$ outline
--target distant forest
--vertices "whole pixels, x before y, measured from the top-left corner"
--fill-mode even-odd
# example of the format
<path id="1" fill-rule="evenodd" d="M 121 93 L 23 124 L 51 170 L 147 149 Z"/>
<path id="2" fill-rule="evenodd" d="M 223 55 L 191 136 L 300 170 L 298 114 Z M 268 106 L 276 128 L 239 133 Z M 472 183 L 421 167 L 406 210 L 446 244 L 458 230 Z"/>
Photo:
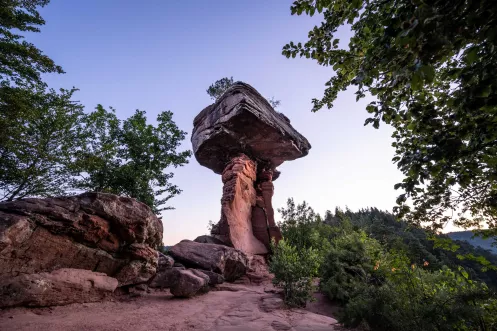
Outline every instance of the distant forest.
<path id="1" fill-rule="evenodd" d="M 480 247 L 484 249 L 490 250 L 492 253 L 497 254 L 497 247 L 493 246 L 492 247 L 493 240 L 491 239 L 484 239 L 480 237 L 474 237 L 473 239 L 473 235 L 472 231 L 460 231 L 456 232 L 451 232 L 446 234 L 453 240 L 461 241 L 465 241 L 469 243 L 475 247 Z"/>
<path id="2" fill-rule="evenodd" d="M 471 254 L 476 257 L 483 257 L 493 265 L 497 265 L 497 259 L 496 248 L 490 246 L 494 239 L 471 238 L 473 235 L 471 231 L 455 232 L 439 236 L 440 239 L 451 238 L 454 244 L 459 246 L 457 250 L 453 251 L 436 247 L 435 241 L 431 239 L 428 232 L 424 229 L 410 226 L 405 222 L 397 220 L 395 216 L 390 213 L 374 208 L 369 208 L 354 212 L 349 210 L 343 211 L 337 210 L 334 215 L 329 211 L 325 214 L 324 223 L 334 226 L 339 225 L 340 219 L 336 216 L 341 214 L 350 220 L 355 227 L 364 231 L 372 238 L 377 240 L 389 249 L 401 249 L 407 252 L 412 262 L 421 264 L 425 261 L 429 261 L 429 269 L 434 270 L 440 269 L 444 264 L 451 267 L 462 266 L 475 279 L 483 281 L 490 287 L 497 291 L 497 272 L 490 270 L 482 271 L 482 266 L 478 261 L 460 258 Z"/>

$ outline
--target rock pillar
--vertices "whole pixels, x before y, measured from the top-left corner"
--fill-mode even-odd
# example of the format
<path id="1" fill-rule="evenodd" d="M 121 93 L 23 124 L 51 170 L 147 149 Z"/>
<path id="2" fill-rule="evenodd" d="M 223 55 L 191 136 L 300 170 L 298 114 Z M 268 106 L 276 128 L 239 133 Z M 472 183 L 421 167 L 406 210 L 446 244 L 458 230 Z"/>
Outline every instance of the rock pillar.
<path id="1" fill-rule="evenodd" d="M 272 182 L 273 174 L 273 170 L 264 170 L 260 172 L 258 179 L 256 204 L 253 208 L 252 217 L 252 225 L 254 234 L 257 239 L 259 239 L 269 250 L 271 238 L 274 238 L 277 242 L 282 239 L 281 231 L 279 229 L 276 225 L 274 217 L 274 210 L 272 206 L 272 197 L 274 193 L 274 186 Z"/>
<path id="2" fill-rule="evenodd" d="M 257 171 L 255 162 L 242 153 L 229 162 L 222 174 L 223 188 L 221 219 L 217 225 L 212 230 L 211 234 L 224 242 L 244 252 L 251 254 L 264 254 L 268 253 L 268 248 L 254 236 L 252 224 L 252 209 L 256 202 L 256 191 L 254 186 Z"/>
<path id="3" fill-rule="evenodd" d="M 275 169 L 284 162 L 298 159 L 307 155 L 311 147 L 309 143 L 291 124 L 290 120 L 283 114 L 275 111 L 263 96 L 247 83 L 237 82 L 226 91 L 215 103 L 204 108 L 194 119 L 191 141 L 195 157 L 200 164 L 223 176 L 222 216 L 220 222 L 212 228 L 211 234 L 218 239 L 248 254 L 265 254 L 270 248 L 271 238 L 281 239 L 281 234 L 275 223 L 272 204 L 273 182 L 280 173 Z"/>

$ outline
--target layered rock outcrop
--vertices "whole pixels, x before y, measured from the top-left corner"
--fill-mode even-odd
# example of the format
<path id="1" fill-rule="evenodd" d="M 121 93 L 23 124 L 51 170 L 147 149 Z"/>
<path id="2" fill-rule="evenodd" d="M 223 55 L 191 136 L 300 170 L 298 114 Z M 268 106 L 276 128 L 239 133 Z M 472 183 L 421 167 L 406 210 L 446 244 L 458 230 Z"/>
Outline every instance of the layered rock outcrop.
<path id="1" fill-rule="evenodd" d="M 60 269 L 71 268 L 71 279 L 78 279 L 76 269 L 80 270 L 82 280 L 89 278 L 88 272 L 102 274 L 116 279 L 116 286 L 123 286 L 147 282 L 156 272 L 158 258 L 157 247 L 162 244 L 163 225 L 148 206 L 133 199 L 100 193 L 85 193 L 76 196 L 40 199 L 29 199 L 0 203 L 0 280 L 17 279 L 14 284 L 22 284 L 34 279 L 54 281 L 53 291 L 62 288 L 52 273 Z M 2 291 L 0 300 L 9 300 L 7 291 Z M 86 297 L 82 294 L 81 301 Z"/>
<path id="2" fill-rule="evenodd" d="M 118 281 L 114 278 L 110 277 L 103 273 L 93 272 L 89 270 L 62 268 L 49 273 L 23 274 L 13 277 L 0 280 L 0 308 L 14 306 L 33 306 L 37 307 L 58 305 L 62 305 L 77 302 L 92 302 L 99 301 L 112 294 L 118 285 Z"/>
<path id="3" fill-rule="evenodd" d="M 257 162 L 261 161 L 269 163 L 274 169 L 286 161 L 296 159 L 307 155 L 311 147 L 308 141 L 292 127 L 288 118 L 282 114 L 275 111 L 266 100 L 251 86 L 245 83 L 237 82 L 224 93 L 217 101 L 200 112 L 194 119 L 194 127 L 191 140 L 195 157 L 201 165 L 213 170 L 216 174 L 221 174 L 231 159 L 242 152 Z"/>
<path id="4" fill-rule="evenodd" d="M 207 107 L 196 116 L 191 140 L 195 157 L 200 164 L 222 175 L 223 187 L 221 218 L 218 224 L 214 226 L 211 233 L 214 237 L 235 248 L 249 254 L 265 254 L 269 252 L 271 239 L 281 240 L 281 233 L 274 220 L 274 212 L 271 201 L 274 191 L 273 181 L 277 179 L 280 173 L 275 169 L 285 161 L 293 160 L 307 155 L 311 147 L 308 141 L 292 127 L 288 118 L 272 108 L 264 97 L 248 84 L 237 82 L 231 87 L 213 104 Z"/>
<path id="5" fill-rule="evenodd" d="M 221 202 L 221 219 L 215 228 L 214 233 L 218 239 L 248 254 L 264 254 L 268 253 L 268 248 L 259 240 L 254 236 L 252 222 L 252 210 L 256 204 L 257 193 L 254 186 L 256 179 L 256 163 L 243 154 L 242 154 L 230 160 L 222 175 L 222 180 L 224 184 Z"/>
<path id="6" fill-rule="evenodd" d="M 170 248 L 169 254 L 176 260 L 188 267 L 211 271 L 221 275 L 228 281 L 233 281 L 246 274 L 249 260 L 246 255 L 242 252 L 236 249 L 222 245 L 212 244 L 203 244 L 188 240 L 184 240 Z"/>

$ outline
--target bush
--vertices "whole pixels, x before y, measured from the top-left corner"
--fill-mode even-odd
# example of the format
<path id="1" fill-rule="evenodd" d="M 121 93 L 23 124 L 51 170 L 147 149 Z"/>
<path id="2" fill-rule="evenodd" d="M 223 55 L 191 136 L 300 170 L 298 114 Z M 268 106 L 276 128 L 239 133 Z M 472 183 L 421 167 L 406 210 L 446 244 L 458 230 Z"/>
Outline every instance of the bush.
<path id="1" fill-rule="evenodd" d="M 284 294 L 284 299 L 286 304 L 293 307 L 305 307 L 308 301 L 312 300 L 313 288 L 313 278 L 318 274 L 319 262 L 320 258 L 318 252 L 312 248 L 302 248 L 298 249 L 294 246 L 289 244 L 284 240 L 280 240 L 277 246 L 273 244 L 273 255 L 270 262 L 270 270 L 274 275 L 273 283 L 277 286 L 283 288 Z"/>
<path id="2" fill-rule="evenodd" d="M 436 271 L 430 271 L 428 261 L 420 266 L 413 265 L 404 251 L 386 250 L 377 240 L 370 238 L 362 231 L 346 232 L 334 239 L 330 252 L 323 264 L 320 287 L 329 298 L 338 301 L 344 305 L 343 314 L 339 320 L 349 327 L 363 326 L 372 330 L 490 330 L 497 326 L 497 305 L 492 293 L 485 284 L 472 280 L 462 267 L 452 270 L 446 267 Z"/>
<path id="3" fill-rule="evenodd" d="M 313 248 L 319 256 L 321 263 L 328 252 L 331 245 L 330 240 L 333 235 L 331 231 L 331 227 L 323 223 L 320 216 L 304 201 L 303 203 L 296 205 L 293 199 L 287 199 L 287 208 L 280 208 L 278 211 L 282 214 L 283 221 L 278 224 L 281 230 L 286 243 L 300 249 L 306 249 Z"/>
<path id="4" fill-rule="evenodd" d="M 321 278 L 320 289 L 331 299 L 345 303 L 351 298 L 365 290 L 365 288 L 372 284 L 377 283 L 381 280 L 381 274 L 377 272 L 380 265 L 384 265 L 381 261 L 385 258 L 380 244 L 375 240 L 370 238 L 363 232 L 357 232 L 353 232 L 344 234 L 334 239 L 332 246 L 321 268 Z"/>
<path id="5" fill-rule="evenodd" d="M 346 304 L 341 320 L 347 326 L 367 325 L 371 330 L 493 330 L 497 327 L 497 302 L 485 284 L 471 281 L 464 270 L 453 271 L 446 267 L 436 272 L 425 271 L 419 268 L 406 266 L 401 270 L 393 268 L 389 275 L 381 286 L 372 286 L 366 287 Z"/>

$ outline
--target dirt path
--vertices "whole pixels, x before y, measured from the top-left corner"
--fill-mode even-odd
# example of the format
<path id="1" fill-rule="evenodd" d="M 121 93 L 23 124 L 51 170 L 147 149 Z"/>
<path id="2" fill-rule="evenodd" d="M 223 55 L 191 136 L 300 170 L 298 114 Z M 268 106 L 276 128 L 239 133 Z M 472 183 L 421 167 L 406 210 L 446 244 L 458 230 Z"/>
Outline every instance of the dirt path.
<path id="1" fill-rule="evenodd" d="M 337 321 L 331 317 L 322 315 L 333 311 L 333 307 L 321 297 L 306 310 L 294 309 L 289 310 L 282 307 L 282 302 L 278 294 L 265 292 L 263 287 L 232 285 L 227 285 L 201 296 L 190 299 L 175 299 L 167 292 L 155 292 L 133 299 L 108 301 L 99 303 L 77 304 L 51 308 L 35 309 L 17 308 L 0 311 L 0 330 L 11 331 L 21 330 L 80 331 L 86 330 L 113 331 L 143 331 L 159 330 L 163 331 L 206 330 L 227 331 L 231 330 L 264 331 L 282 330 L 299 331 L 338 330 Z"/>

